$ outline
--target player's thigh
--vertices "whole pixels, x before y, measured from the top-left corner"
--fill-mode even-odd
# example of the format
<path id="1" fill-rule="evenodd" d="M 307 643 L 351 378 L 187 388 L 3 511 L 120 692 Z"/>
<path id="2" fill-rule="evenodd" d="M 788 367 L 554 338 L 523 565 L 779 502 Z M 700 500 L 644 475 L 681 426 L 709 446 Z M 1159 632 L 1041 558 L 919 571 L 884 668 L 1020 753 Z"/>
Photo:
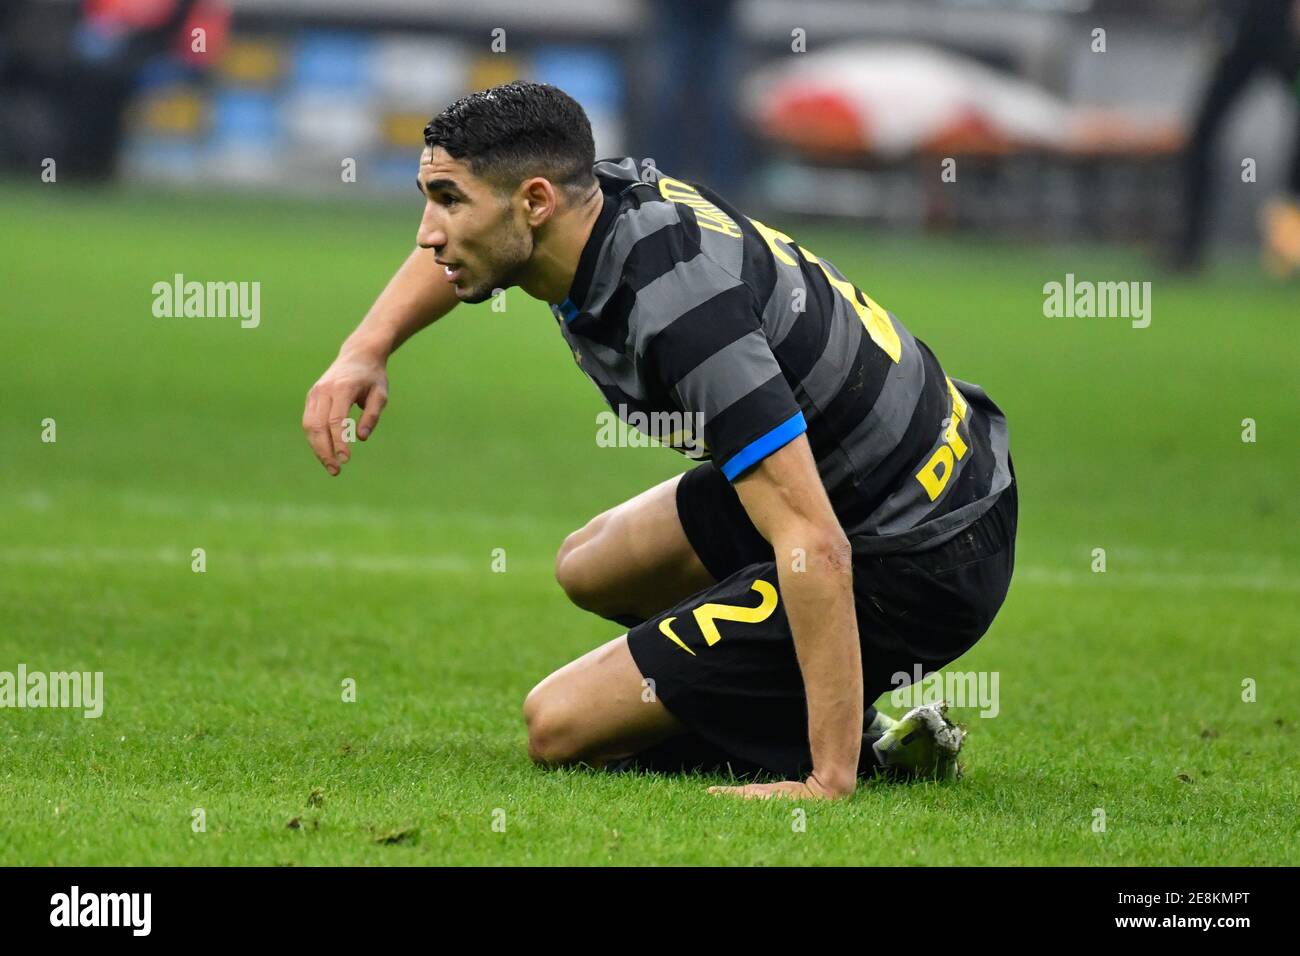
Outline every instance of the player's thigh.
<path id="1" fill-rule="evenodd" d="M 556 578 L 574 603 L 589 610 L 607 615 L 634 612 L 650 615 L 715 582 L 697 556 L 686 535 L 677 511 L 677 487 L 683 475 L 677 475 L 594 517 L 584 527 L 567 536 L 556 557 Z"/>
<path id="2" fill-rule="evenodd" d="M 595 764 L 633 754 L 685 731 L 686 727 L 649 692 L 628 648 L 625 634 L 593 650 L 549 675 L 530 692 L 524 703 L 524 716 L 528 728 L 530 756 L 539 763 L 560 764 L 581 760 Z"/>

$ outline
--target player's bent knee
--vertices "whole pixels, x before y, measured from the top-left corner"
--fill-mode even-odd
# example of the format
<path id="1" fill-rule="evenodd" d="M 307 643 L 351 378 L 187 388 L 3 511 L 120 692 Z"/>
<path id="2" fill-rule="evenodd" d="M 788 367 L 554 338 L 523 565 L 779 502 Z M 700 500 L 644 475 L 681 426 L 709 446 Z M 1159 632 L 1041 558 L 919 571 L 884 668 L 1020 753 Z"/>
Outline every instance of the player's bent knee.
<path id="1" fill-rule="evenodd" d="M 542 724 L 530 727 L 528 738 L 528 754 L 532 762 L 543 767 L 554 767 L 576 762 L 578 754 L 561 733 L 552 733 L 549 725 Z"/>
<path id="2" fill-rule="evenodd" d="M 589 536 L 585 527 L 568 534 L 565 538 L 557 552 L 555 562 L 555 572 L 557 579 L 561 579 L 562 571 L 577 548 L 581 546 Z"/>
<path id="3" fill-rule="evenodd" d="M 584 535 L 585 528 L 568 536 L 556 555 L 555 576 L 558 583 L 572 603 L 584 610 L 599 614 L 607 611 L 608 596 L 606 583 L 600 569 L 591 557 L 592 550 L 589 546 L 590 534 Z"/>
<path id="4" fill-rule="evenodd" d="M 547 702 L 547 696 L 535 687 L 525 700 L 523 710 L 528 736 L 528 751 L 530 759 L 535 763 L 545 766 L 561 765 L 575 761 L 579 756 L 574 737 L 567 726 L 564 717 L 557 708 Z"/>

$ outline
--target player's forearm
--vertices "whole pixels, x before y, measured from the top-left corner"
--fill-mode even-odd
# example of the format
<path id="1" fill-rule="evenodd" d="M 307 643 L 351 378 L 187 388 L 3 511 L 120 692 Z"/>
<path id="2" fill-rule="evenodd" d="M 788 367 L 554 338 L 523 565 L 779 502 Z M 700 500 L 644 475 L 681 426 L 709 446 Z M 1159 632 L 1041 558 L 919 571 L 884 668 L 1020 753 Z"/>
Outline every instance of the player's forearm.
<path id="1" fill-rule="evenodd" d="M 386 359 L 409 338 L 450 311 L 458 302 L 453 285 L 447 281 L 443 269 L 435 264 L 432 251 L 416 248 L 397 271 L 376 300 L 358 327 L 343 343 L 339 353 L 363 352 L 382 361 Z"/>
<path id="2" fill-rule="evenodd" d="M 803 678 L 808 706 L 809 732 L 814 771 L 822 784 L 841 792 L 851 792 L 855 785 L 862 740 L 863 698 L 861 655 L 853 597 L 851 554 L 846 540 L 832 534 L 819 536 L 815 543 L 787 539 L 776 545 L 776 553 L 787 557 L 778 561 L 781 588 Z M 804 548 L 804 570 L 795 570 L 788 558 L 796 546 Z"/>

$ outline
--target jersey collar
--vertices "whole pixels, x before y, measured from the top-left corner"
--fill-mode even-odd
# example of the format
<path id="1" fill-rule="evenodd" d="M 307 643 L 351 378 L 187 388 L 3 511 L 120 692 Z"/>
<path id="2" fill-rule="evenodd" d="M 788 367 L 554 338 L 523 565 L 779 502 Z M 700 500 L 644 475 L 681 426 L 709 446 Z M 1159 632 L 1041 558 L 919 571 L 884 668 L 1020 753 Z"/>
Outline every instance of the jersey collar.
<path id="1" fill-rule="evenodd" d="M 602 244 L 617 213 L 619 203 L 608 187 L 617 185 L 601 177 L 600 181 L 603 197 L 603 205 L 581 254 L 576 272 L 567 298 L 556 306 L 566 322 L 572 320 L 580 311 L 589 290 Z"/>

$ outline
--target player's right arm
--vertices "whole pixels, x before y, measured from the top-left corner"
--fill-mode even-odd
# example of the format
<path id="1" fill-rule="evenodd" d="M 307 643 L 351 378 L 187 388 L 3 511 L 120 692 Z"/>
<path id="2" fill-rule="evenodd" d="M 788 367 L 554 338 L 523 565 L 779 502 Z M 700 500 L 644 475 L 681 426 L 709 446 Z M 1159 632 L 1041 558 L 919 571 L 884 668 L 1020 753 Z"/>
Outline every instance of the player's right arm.
<path id="1" fill-rule="evenodd" d="M 354 404 L 364 409 L 355 434 L 364 442 L 372 432 L 388 399 L 387 360 L 402 343 L 450 311 L 458 302 L 454 289 L 428 249 L 416 248 L 400 267 L 352 334 L 345 340 L 335 360 L 307 393 L 302 425 L 308 441 L 321 464 L 333 477 L 350 458 L 350 451 L 343 437 L 343 426 Z"/>

